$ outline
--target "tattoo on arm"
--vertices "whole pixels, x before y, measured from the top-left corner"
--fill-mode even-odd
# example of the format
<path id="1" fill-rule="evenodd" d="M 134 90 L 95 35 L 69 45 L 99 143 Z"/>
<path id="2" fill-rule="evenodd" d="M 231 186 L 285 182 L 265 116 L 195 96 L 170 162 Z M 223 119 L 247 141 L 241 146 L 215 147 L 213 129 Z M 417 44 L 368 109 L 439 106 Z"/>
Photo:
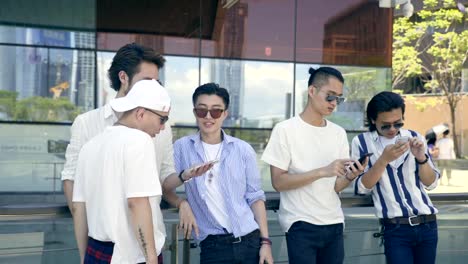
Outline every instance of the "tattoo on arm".
<path id="1" fill-rule="evenodd" d="M 143 252 L 146 259 L 148 257 L 147 248 L 147 244 L 145 240 L 144 235 L 142 231 L 141 227 L 138 228 L 140 239 L 142 246 L 144 252 Z"/>

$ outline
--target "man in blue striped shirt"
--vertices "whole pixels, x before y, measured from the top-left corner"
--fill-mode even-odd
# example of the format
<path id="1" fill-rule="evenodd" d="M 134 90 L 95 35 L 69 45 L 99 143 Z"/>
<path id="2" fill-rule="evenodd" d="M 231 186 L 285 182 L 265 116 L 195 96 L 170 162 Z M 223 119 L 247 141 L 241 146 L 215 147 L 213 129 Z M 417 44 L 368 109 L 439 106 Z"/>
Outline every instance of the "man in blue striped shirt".
<path id="1" fill-rule="evenodd" d="M 229 94 L 227 90 L 213 83 L 208 83 L 197 88 L 192 97 L 194 107 L 193 111 L 199 128 L 199 133 L 181 138 L 174 143 L 174 157 L 176 169 L 179 173 L 179 177 L 168 176 L 162 187 L 167 190 L 173 190 L 184 183 L 188 201 L 198 224 L 198 230 L 195 230 L 196 238 L 200 241 L 201 253 L 199 262 L 204 264 L 233 263 L 273 263 L 271 248 L 271 241 L 268 234 L 264 192 L 261 188 L 261 181 L 256 162 L 256 153 L 248 143 L 225 134 L 221 127 L 228 114 Z M 184 172 L 197 169 L 197 164 L 203 164 L 212 168 L 202 176 L 191 179 Z"/>
<path id="2" fill-rule="evenodd" d="M 355 193 L 360 194 L 372 193 L 373 199 L 377 214 L 383 227 L 383 236 L 387 263 L 435 263 L 437 242 L 438 238 L 436 216 L 437 211 L 424 189 L 432 190 L 436 187 L 440 175 L 429 155 L 424 138 L 414 131 L 403 129 L 405 105 L 403 98 L 398 94 L 391 92 L 381 92 L 371 99 L 367 107 L 367 123 L 369 131 L 355 137 L 352 142 L 352 158 L 358 158 L 367 153 L 373 153 L 363 174 L 359 176 L 355 183 Z"/>

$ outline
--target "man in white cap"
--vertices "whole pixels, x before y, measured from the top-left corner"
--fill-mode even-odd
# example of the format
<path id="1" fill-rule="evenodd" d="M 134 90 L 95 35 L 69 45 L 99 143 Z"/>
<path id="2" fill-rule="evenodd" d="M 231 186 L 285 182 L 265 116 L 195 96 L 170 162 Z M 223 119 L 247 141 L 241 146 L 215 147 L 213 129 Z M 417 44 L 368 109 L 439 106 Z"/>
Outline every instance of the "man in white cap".
<path id="1" fill-rule="evenodd" d="M 73 191 L 73 204 L 75 233 L 82 263 L 157 263 L 165 239 L 160 208 L 157 202 L 162 193 L 158 175 L 158 169 L 155 163 L 155 151 L 152 139 L 162 130 L 169 117 L 170 99 L 165 89 L 156 80 L 142 80 L 137 82 L 125 97 L 117 98 L 110 103 L 113 110 L 121 114 L 114 126 L 110 126 L 83 146 L 79 156 Z"/>

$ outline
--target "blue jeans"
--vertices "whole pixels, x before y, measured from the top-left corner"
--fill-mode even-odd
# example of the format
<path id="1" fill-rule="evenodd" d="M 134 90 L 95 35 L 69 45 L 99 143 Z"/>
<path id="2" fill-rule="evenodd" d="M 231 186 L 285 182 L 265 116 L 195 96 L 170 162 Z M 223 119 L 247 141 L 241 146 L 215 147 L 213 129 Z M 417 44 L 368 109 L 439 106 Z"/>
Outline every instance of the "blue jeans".
<path id="1" fill-rule="evenodd" d="M 343 224 L 323 225 L 316 225 L 301 221 L 297 221 L 292 225 L 286 234 L 289 264 L 303 264 L 308 263 L 313 264 L 318 263 L 335 264 L 339 264 L 343 263 L 344 255 L 343 228 Z"/>
<path id="2" fill-rule="evenodd" d="M 200 243 L 201 252 L 200 255 L 200 264 L 218 264 L 222 263 L 239 264 L 259 264 L 260 238 L 260 234 L 259 230 L 255 230 L 242 238 L 240 242 L 231 242 L 235 240 L 232 235 L 210 235 Z"/>
<path id="3" fill-rule="evenodd" d="M 427 223 L 414 226 L 412 226 L 405 224 L 384 224 L 384 240 L 385 254 L 388 264 L 421 263 L 428 264 L 435 263 L 438 238 L 437 221 Z"/>

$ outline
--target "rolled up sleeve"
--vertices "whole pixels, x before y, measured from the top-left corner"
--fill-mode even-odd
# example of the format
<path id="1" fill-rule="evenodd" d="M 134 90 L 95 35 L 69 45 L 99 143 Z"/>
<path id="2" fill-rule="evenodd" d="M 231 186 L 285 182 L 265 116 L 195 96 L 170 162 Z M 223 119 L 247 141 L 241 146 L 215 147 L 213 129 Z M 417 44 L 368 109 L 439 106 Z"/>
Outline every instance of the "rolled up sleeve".
<path id="1" fill-rule="evenodd" d="M 84 133 L 85 131 L 83 120 L 79 115 L 73 123 L 71 127 L 71 138 L 66 150 L 65 156 L 66 162 L 65 160 L 64 168 L 61 174 L 61 179 L 62 181 L 66 180 L 70 180 L 74 181 L 77 165 L 79 153 L 82 147 L 86 142 Z"/>
<path id="2" fill-rule="evenodd" d="M 266 200 L 265 194 L 261 187 L 261 177 L 257 166 L 256 159 L 256 154 L 252 147 L 248 146 L 245 152 L 246 153 L 245 158 L 245 167 L 247 178 L 247 188 L 245 198 L 249 206 L 250 206 L 254 203 L 259 200 Z"/>

